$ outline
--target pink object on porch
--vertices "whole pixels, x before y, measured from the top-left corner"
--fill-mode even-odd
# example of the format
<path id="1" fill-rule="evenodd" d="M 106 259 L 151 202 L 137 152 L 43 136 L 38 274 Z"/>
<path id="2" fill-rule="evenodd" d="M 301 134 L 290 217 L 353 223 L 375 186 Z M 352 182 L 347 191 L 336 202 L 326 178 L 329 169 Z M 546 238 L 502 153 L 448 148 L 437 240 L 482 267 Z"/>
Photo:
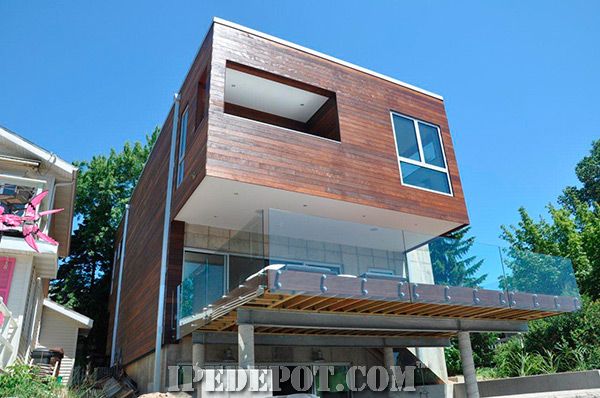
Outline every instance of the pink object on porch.
<path id="1" fill-rule="evenodd" d="M 0 297 L 2 297 L 5 304 L 7 304 L 15 265 L 17 259 L 9 257 L 0 257 Z M 4 316 L 0 312 L 0 327 L 4 322 Z"/>
<path id="2" fill-rule="evenodd" d="M 58 246 L 58 242 L 41 231 L 37 222 L 42 216 L 46 216 L 63 211 L 65 209 L 53 209 L 39 212 L 39 208 L 43 199 L 48 195 L 48 191 L 46 190 L 32 198 L 26 205 L 25 211 L 23 216 L 12 214 L 5 214 L 5 208 L 0 205 L 0 232 L 10 230 L 20 226 L 22 228 L 22 232 L 25 242 L 33 249 L 37 252 L 40 252 L 35 239 L 42 240 L 53 245 Z"/>

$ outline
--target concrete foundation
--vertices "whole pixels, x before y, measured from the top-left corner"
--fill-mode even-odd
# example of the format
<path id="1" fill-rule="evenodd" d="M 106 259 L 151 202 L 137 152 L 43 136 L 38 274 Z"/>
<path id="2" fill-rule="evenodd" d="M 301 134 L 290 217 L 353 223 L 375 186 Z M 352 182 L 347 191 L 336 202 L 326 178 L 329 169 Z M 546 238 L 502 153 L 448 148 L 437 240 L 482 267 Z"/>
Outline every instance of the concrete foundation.
<path id="1" fill-rule="evenodd" d="M 562 391 L 566 392 L 568 391 L 572 392 L 596 389 L 600 389 L 600 370 L 591 370 L 593 371 L 573 372 L 532 376 L 519 377 L 503 379 L 482 381 L 478 382 L 480 397 L 515 396 L 526 394 L 536 394 L 540 397 L 563 396 L 563 394 L 550 394 Z M 454 398 L 467 398 L 465 384 L 454 384 Z M 574 392 L 572 396 L 586 396 L 582 394 L 579 395 Z M 564 393 L 565 397 L 571 395 Z"/>

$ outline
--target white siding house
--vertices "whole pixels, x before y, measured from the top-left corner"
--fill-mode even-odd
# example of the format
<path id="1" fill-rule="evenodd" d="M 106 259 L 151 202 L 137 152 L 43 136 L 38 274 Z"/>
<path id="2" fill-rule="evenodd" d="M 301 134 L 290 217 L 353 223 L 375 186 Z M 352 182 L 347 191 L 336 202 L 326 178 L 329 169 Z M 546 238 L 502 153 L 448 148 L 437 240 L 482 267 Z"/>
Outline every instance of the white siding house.
<path id="1" fill-rule="evenodd" d="M 87 333 L 93 324 L 92 320 L 76 312 L 66 308 L 48 299 L 44 299 L 39 339 L 37 347 L 49 349 L 60 348 L 64 351 L 64 355 L 60 366 L 59 375 L 65 385 L 69 383 L 73 372 L 78 336 Z"/>
<path id="2" fill-rule="evenodd" d="M 38 210 L 59 209 L 65 210 L 35 221 L 38 229 L 58 242 L 58 246 L 37 239 L 37 251 L 26 243 L 21 230 L 13 228 L 0 231 L 0 334 L 0 370 L 12 364 L 18 359 L 29 362 L 32 350 L 39 346 L 51 345 L 53 349 L 60 347 L 69 355 L 66 359 L 65 378 L 68 382 L 71 373 L 78 330 L 85 330 L 91 328 L 91 320 L 46 300 L 50 281 L 57 276 L 59 258 L 68 256 L 69 252 L 77 174 L 77 168 L 48 151 L 7 129 L 0 126 L 0 205 L 5 214 L 19 214 L 35 195 L 48 191 Z M 67 340 L 60 341 L 59 336 Z"/>

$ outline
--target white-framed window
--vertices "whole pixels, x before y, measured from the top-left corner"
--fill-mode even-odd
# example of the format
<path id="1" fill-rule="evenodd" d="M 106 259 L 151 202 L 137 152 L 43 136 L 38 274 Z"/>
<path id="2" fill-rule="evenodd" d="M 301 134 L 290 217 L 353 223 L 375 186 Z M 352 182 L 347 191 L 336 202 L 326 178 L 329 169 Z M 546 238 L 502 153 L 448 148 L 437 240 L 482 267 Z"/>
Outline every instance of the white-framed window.
<path id="1" fill-rule="evenodd" d="M 42 192 L 47 187 L 47 181 L 4 174 L 0 174 L 0 206 L 4 207 L 4 212 L 19 215 L 23 215 L 27 204 L 31 199 Z M 47 233 L 49 227 L 47 218 L 43 218 L 38 221 L 38 226 L 43 232 Z M 48 205 L 48 199 L 44 199 L 44 201 L 40 207 L 40 210 L 45 210 Z M 15 231 L 8 231 L 9 234 L 22 229 L 22 226 L 14 228 Z"/>
<path id="2" fill-rule="evenodd" d="M 178 162 L 177 167 L 177 186 L 179 186 L 183 179 L 185 168 L 185 156 L 187 135 L 188 119 L 188 108 L 187 106 L 181 117 L 179 140 Z"/>
<path id="3" fill-rule="evenodd" d="M 391 111 L 391 116 L 400 172 L 401 181 L 403 185 L 452 196 L 452 188 L 439 127 L 435 125 Z"/>

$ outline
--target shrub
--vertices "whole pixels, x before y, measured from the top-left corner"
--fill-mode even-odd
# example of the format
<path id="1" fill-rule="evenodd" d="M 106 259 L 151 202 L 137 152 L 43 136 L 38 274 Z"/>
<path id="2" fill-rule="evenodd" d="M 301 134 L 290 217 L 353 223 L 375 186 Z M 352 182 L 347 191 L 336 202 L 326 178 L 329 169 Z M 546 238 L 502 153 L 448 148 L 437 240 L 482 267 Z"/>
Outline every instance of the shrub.
<path id="1" fill-rule="evenodd" d="M 559 363 L 557 371 L 572 371 L 596 369 L 600 367 L 600 301 L 593 301 L 583 298 L 582 309 L 578 312 L 560 315 L 531 322 L 529 326 L 530 330 L 524 336 L 525 351 L 539 354 L 550 353 L 556 357 Z"/>
<path id="2" fill-rule="evenodd" d="M 32 397 L 47 398 L 53 398 L 58 397 L 61 389 L 60 385 L 55 378 L 42 376 L 37 367 L 20 364 L 16 364 L 7 368 L 5 373 L 0 374 L 0 397 L 11 397 L 28 398 Z"/>

